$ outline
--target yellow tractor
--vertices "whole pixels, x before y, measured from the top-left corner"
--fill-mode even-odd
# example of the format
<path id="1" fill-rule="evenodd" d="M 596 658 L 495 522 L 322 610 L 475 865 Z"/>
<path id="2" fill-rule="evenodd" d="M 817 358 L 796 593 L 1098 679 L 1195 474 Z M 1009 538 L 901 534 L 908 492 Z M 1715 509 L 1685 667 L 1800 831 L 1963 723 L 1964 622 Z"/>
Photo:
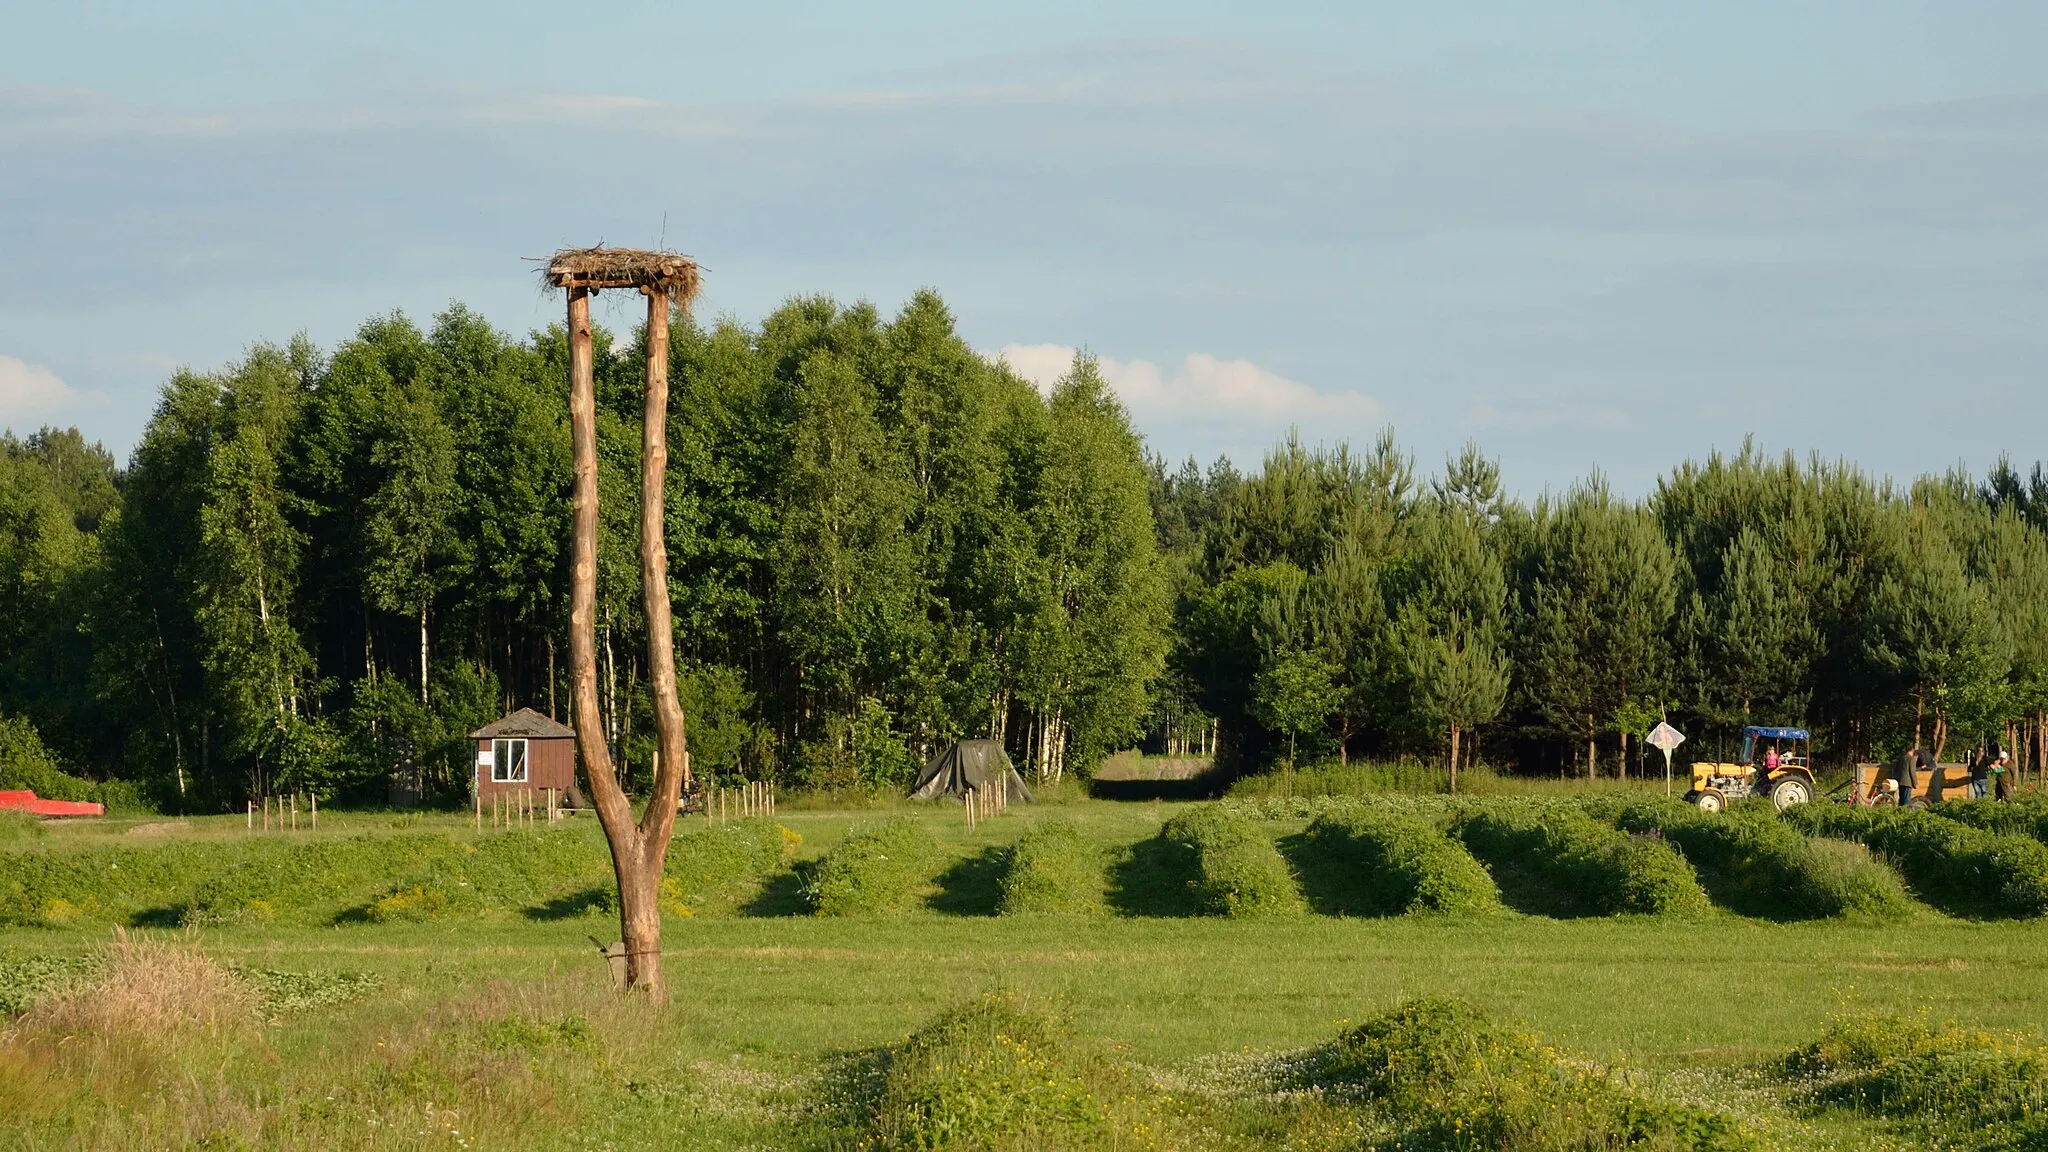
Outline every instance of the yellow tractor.
<path id="1" fill-rule="evenodd" d="M 1744 728 L 1739 762 L 1695 762 L 1692 766 L 1692 786 L 1685 799 L 1707 812 L 1721 812 L 1729 802 L 1757 795 L 1768 796 L 1779 810 L 1812 800 L 1817 793 L 1810 767 L 1810 733 L 1803 728 L 1750 726 Z"/>

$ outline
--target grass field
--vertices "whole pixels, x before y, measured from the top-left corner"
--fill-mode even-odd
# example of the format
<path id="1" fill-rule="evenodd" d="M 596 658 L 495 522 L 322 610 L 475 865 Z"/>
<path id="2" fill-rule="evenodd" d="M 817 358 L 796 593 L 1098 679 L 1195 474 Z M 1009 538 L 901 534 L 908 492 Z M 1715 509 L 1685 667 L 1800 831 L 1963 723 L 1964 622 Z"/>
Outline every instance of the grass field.
<path id="1" fill-rule="evenodd" d="M 257 987 L 324 988 L 346 975 L 352 994 L 265 1000 L 242 1025 L 152 1024 L 129 1036 L 113 1025 L 19 1016 L 0 1049 L 0 1143 L 21 1147 L 855 1147 L 863 1137 L 846 1114 L 848 1068 L 948 1011 L 996 990 L 1067 1016 L 1075 1032 L 1112 1041 L 1119 1057 L 1211 1112 L 1202 1146 L 1356 1148 L 1371 1140 L 1352 1127 L 1292 1120 L 1276 1129 L 1263 1060 L 1326 1043 L 1347 1027 L 1419 995 L 1452 995 L 1600 1062 L 1631 1067 L 1657 1092 L 1744 1116 L 1773 1147 L 1931 1147 L 1924 1130 L 1834 1110 L 1814 1110 L 1763 1071 L 1844 1013 L 1883 1011 L 1997 1029 L 2048 1033 L 2048 920 L 1958 920 L 1922 907 L 1902 923 L 1774 922 L 1740 916 L 1555 918 L 1522 914 L 1364 918 L 1300 915 L 1247 919 L 1161 915 L 992 916 L 1001 893 L 996 860 L 1035 817 L 1022 808 L 969 834 L 953 809 L 922 814 L 945 854 L 917 909 L 897 915 L 813 917 L 797 893 L 805 868 L 878 813 L 795 811 L 777 819 L 802 837 L 797 870 L 771 876 L 742 908 L 777 914 L 671 916 L 664 930 L 672 1004 L 657 1013 L 611 993 L 590 936 L 615 939 L 617 926 L 601 912 L 488 911 L 420 921 L 246 922 L 136 932 L 194 947 Z M 1181 805 L 1075 802 L 1055 811 L 1115 857 L 1127 911 L 1175 912 L 1167 895 L 1146 896 L 1143 849 Z M 238 822 L 201 820 L 135 835 L 133 822 L 61 827 L 12 849 L 61 854 L 111 844 L 216 845 L 249 839 Z M 26 980 L 27 960 L 88 956 L 108 946 L 112 924 L 84 916 L 50 926 L 0 929 L 0 966 Z M 318 837 L 470 832 L 456 820 L 325 813 Z M 1298 819 L 1264 822 L 1283 844 L 1307 826 Z"/>

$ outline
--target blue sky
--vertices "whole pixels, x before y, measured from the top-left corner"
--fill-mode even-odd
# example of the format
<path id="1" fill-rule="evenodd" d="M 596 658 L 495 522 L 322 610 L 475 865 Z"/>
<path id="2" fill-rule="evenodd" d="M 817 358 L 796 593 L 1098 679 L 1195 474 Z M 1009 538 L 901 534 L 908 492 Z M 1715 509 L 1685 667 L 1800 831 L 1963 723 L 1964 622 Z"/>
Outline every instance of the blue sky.
<path id="1" fill-rule="evenodd" d="M 1469 438 L 1501 458 L 1518 490 L 1562 486 L 1596 466 L 1636 493 L 1678 459 L 1742 442 L 1843 456 L 1895 474 L 2037 457 L 2048 398 L 2048 5 L 2017 0 L 1624 2 L 1031 4 L 707 5 L 10 4 L 0 40 L 0 261 L 25 273 L 0 286 L 0 426 L 76 423 L 121 451 L 133 443 L 169 370 L 220 365 L 256 339 L 341 339 L 366 316 L 399 306 L 420 317 L 460 298 L 516 332 L 555 318 L 520 258 L 581 242 L 671 243 L 707 265 L 706 314 L 756 318 L 789 294 L 825 292 L 893 307 L 920 284 L 943 291 L 975 345 L 1045 376 L 1077 345 L 1098 352 L 1157 450 L 1250 458 L 1293 425 L 1311 440 L 1364 439 L 1389 422 L 1426 467 Z"/>

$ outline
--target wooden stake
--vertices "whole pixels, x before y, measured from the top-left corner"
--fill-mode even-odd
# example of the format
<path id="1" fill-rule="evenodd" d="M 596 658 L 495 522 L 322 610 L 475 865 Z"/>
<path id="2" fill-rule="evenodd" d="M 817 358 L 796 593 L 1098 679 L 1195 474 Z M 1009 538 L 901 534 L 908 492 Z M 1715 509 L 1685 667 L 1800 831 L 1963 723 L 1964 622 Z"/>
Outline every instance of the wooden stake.
<path id="1" fill-rule="evenodd" d="M 475 831 L 480 832 L 481 828 L 481 789 L 480 784 L 473 791 L 474 825 Z"/>
<path id="2" fill-rule="evenodd" d="M 289 798 L 290 802 L 290 830 L 296 832 L 297 808 L 296 801 L 297 797 L 296 793 L 292 793 Z"/>
<path id="3" fill-rule="evenodd" d="M 313 830 L 317 830 L 317 793 L 309 793 L 309 801 L 311 808 L 311 826 Z"/>
<path id="4" fill-rule="evenodd" d="M 245 816 L 247 829 L 253 831 L 254 829 L 254 802 L 250 801 L 246 803 L 246 811 Z"/>

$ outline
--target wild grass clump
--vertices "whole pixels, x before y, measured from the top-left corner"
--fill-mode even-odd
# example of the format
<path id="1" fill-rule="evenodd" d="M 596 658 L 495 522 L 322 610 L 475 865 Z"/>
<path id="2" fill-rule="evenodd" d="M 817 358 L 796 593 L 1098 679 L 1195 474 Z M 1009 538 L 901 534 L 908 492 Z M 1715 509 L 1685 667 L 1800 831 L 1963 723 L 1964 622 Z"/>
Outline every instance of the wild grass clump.
<path id="1" fill-rule="evenodd" d="M 914 909 L 942 859 L 942 852 L 935 835 L 914 817 L 905 815 L 880 824 L 857 828 L 826 854 L 811 877 L 805 891 L 817 916 L 843 916 L 903 913 Z"/>
<path id="2" fill-rule="evenodd" d="M 1166 822 L 1159 835 L 1189 856 L 1193 874 L 1189 881 L 1199 914 L 1235 917 L 1248 917 L 1298 913 L 1306 910 L 1296 880 L 1271 838 L 1250 817 L 1226 807 L 1211 804 L 1196 807 Z"/>
<path id="3" fill-rule="evenodd" d="M 853 1102 L 866 1119 L 858 1147 L 893 1152 L 1073 1150 L 1175 1147 L 1174 1124 L 1151 1085 L 1140 1082 L 1102 1046 L 1075 1036 L 1062 1022 L 1004 996 L 992 995 L 947 1013 L 877 1056 L 875 1074 Z"/>
<path id="4" fill-rule="evenodd" d="M 2027 836 L 2048 843 L 2048 793 L 2039 792 L 2018 793 L 2009 800 L 1981 799 L 1953 799 L 1931 806 L 1930 811 L 1945 818 L 1995 833 Z"/>
<path id="5" fill-rule="evenodd" d="M 1459 832 L 1474 854 L 1496 866 L 1512 865 L 1537 876 L 1601 914 L 1695 915 L 1711 908 L 1692 866 L 1658 837 L 1634 836 L 1616 830 L 1569 806 L 1494 806 L 1474 811 L 1460 822 Z"/>
<path id="6" fill-rule="evenodd" d="M 1046 914 L 1093 915 L 1106 911 L 1106 864 L 1096 845 L 1085 837 L 1073 823 L 1059 818 L 1037 821 L 1009 848 L 1000 882 L 998 915 Z"/>
<path id="7" fill-rule="evenodd" d="M 119 1042 L 164 1040 L 197 1033 L 217 1035 L 258 1021 L 258 997 L 246 982 L 193 944 L 120 935 L 111 943 L 87 975 L 63 983 L 35 999 L 20 1018 L 20 1028 L 31 1033 L 87 1036 Z"/>
<path id="8" fill-rule="evenodd" d="M 728 910 L 756 894 L 767 877 L 788 867 L 803 840 L 798 833 L 767 819 L 751 818 L 685 832 L 671 842 L 665 862 L 666 895 L 694 913 L 711 909 Z"/>
<path id="9" fill-rule="evenodd" d="M 1906 1122 L 1918 1128 L 1931 1145 L 1992 1149 L 2036 1149 L 2048 1146 L 2048 1050 L 2033 1039 L 2012 1033 L 1978 1031 L 1951 1025 L 1936 1027 L 1925 1019 L 1885 1014 L 1861 1014 L 1836 1018 L 1818 1040 L 1793 1051 L 1784 1059 L 1784 1072 L 1804 1083 L 1810 1102 L 1817 1107 Z"/>
<path id="10" fill-rule="evenodd" d="M 0 811 L 0 844 L 30 843 L 43 838 L 48 834 L 40 818 L 26 813 L 11 811 Z"/>
<path id="11" fill-rule="evenodd" d="M 1915 906 L 1896 874 L 1855 845 L 1813 840 L 1781 820 L 1768 805 L 1744 805 L 1716 817 L 1677 801 L 1630 804 L 1616 818 L 1622 830 L 1639 833 L 1656 832 L 1678 847 L 1690 862 L 1709 871 L 1733 890 L 1740 911 L 1793 919 L 1844 917 L 1893 921 L 1911 915 Z"/>
<path id="12" fill-rule="evenodd" d="M 1856 840 L 1891 860 L 1919 894 L 1963 912 L 1990 916 L 2033 917 L 2048 913 L 2048 846 L 2028 836 L 1995 833 L 1947 819 L 1924 810 L 1809 804 L 1787 809 L 1782 818 L 1811 834 Z"/>
<path id="13" fill-rule="evenodd" d="M 1618 1078 L 1544 1044 L 1540 1038 L 1496 1022 L 1475 1007 L 1456 999 L 1432 997 L 1410 1001 L 1349 1031 L 1308 1055 L 1292 1072 L 1294 1086 L 1362 1102 L 1383 1113 L 1399 1133 L 1395 1146 L 1420 1152 L 1563 1152 L 1567 1150 L 1653 1149 L 1688 1152 L 1731 1152 L 1756 1146 L 1754 1141 L 1732 1118 L 1694 1106 L 1657 1101 L 1640 1094 Z"/>
<path id="14" fill-rule="evenodd" d="M 1338 869 L 1346 904 L 1365 914 L 1396 915 L 1407 913 L 1483 913 L 1500 910 L 1500 891 L 1492 878 L 1463 845 L 1451 839 L 1438 825 L 1420 818 L 1360 810 L 1322 815 L 1311 824 L 1305 836 L 1310 850 Z"/>

